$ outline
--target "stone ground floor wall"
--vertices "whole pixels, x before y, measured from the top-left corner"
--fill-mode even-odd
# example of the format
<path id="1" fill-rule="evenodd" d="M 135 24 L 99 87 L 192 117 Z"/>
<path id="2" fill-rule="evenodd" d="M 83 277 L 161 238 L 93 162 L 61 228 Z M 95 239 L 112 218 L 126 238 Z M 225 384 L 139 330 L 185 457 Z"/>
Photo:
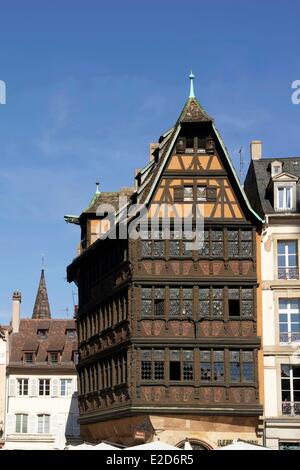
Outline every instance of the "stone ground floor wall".
<path id="1" fill-rule="evenodd" d="M 97 442 L 104 440 L 129 446 L 135 445 L 154 440 L 159 439 L 172 445 L 177 445 L 187 439 L 197 442 L 205 448 L 210 449 L 217 448 L 230 443 L 234 439 L 240 439 L 258 444 L 263 444 L 262 433 L 258 433 L 259 420 L 258 417 L 237 416 L 238 417 L 218 416 L 190 416 L 178 415 L 166 416 L 143 415 L 88 424 L 81 425 L 81 434 L 84 441 Z"/>
<path id="2" fill-rule="evenodd" d="M 265 445 L 270 448 L 275 450 L 279 450 L 281 445 L 285 445 L 298 447 L 298 450 L 300 450 L 300 416 L 297 417 L 277 419 L 270 419 L 265 421 L 265 428 L 264 432 L 265 440 Z"/>

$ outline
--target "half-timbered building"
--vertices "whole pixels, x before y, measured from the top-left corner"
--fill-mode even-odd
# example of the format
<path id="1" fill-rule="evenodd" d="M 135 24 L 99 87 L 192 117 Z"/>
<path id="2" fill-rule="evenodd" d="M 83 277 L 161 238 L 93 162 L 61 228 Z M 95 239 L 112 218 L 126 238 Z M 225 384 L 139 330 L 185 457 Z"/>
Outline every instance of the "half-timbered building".
<path id="1" fill-rule="evenodd" d="M 158 143 L 150 145 L 150 160 L 145 167 L 137 172 L 135 189 L 112 193 L 102 193 L 97 189 L 89 207 L 79 216 L 66 216 L 66 220 L 81 226 L 81 241 L 78 255 L 67 268 L 68 281 L 78 284 L 79 306 L 77 321 L 79 340 L 79 395 L 81 432 L 86 440 L 108 440 L 129 445 L 141 440 L 151 440 L 155 434 L 173 444 L 180 445 L 188 437 L 197 448 L 214 448 L 236 438 L 260 442 L 259 418 L 262 413 L 262 396 L 259 388 L 261 319 L 260 314 L 260 283 L 257 275 L 260 265 L 258 245 L 261 219 L 253 210 L 240 184 L 227 150 L 213 120 L 205 111 L 194 96 L 192 75 L 190 96 L 174 126 L 160 137 Z M 140 224 L 141 238 L 111 239 L 104 232 L 113 228 L 97 210 L 102 203 L 110 203 L 119 215 L 122 211 L 117 202 L 119 196 L 126 194 L 128 202 L 126 210 L 136 203 L 146 206 L 147 220 L 156 220 L 155 230 L 149 231 L 144 222 Z M 204 219 L 202 243 L 193 245 L 180 229 L 178 220 L 192 219 L 192 230 L 197 230 L 197 210 Z M 165 219 L 170 220 L 170 235 L 165 237 L 162 228 Z"/>

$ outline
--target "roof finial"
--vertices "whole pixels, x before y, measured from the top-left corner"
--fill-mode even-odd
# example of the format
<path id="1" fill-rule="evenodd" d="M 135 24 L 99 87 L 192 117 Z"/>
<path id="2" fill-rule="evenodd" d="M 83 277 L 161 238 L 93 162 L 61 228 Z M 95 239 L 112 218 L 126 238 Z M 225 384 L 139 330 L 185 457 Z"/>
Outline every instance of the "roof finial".
<path id="1" fill-rule="evenodd" d="M 189 76 L 190 82 L 190 91 L 189 98 L 195 98 L 194 90 L 194 86 L 193 82 L 194 78 L 194 73 L 193 75 L 192 69 Z"/>
<path id="2" fill-rule="evenodd" d="M 98 180 L 96 183 L 96 194 L 99 194 L 100 193 L 99 186 L 100 184 Z"/>

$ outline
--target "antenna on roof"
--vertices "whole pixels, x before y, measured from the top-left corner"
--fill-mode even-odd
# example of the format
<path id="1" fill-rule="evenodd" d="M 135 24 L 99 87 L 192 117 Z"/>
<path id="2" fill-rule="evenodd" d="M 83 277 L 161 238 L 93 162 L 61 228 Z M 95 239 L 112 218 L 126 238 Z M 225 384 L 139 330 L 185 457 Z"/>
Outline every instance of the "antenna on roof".
<path id="1" fill-rule="evenodd" d="M 241 146 L 238 152 L 240 157 L 240 181 L 242 184 L 243 174 L 243 169 L 244 165 L 242 152 L 242 146 Z"/>
<path id="2" fill-rule="evenodd" d="M 45 265 L 45 258 L 44 254 L 41 254 L 41 259 L 42 269 L 44 269 Z"/>

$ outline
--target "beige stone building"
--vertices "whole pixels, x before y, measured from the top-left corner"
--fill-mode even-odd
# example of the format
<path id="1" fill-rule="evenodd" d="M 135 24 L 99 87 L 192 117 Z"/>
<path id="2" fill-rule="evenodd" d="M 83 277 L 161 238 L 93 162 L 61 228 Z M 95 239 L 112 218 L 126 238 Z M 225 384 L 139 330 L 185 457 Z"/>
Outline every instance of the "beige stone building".
<path id="1" fill-rule="evenodd" d="M 245 190 L 254 208 L 265 220 L 261 237 L 263 339 L 264 361 L 264 437 L 266 445 L 274 449 L 300 449 L 300 291 L 299 268 L 300 236 L 300 189 L 299 185 L 300 169 L 300 158 L 262 158 L 261 142 L 256 141 L 251 144 L 252 161 L 245 182 Z"/>
<path id="2" fill-rule="evenodd" d="M 4 438 L 5 416 L 5 410 L 6 388 L 6 367 L 8 356 L 8 331 L 9 333 L 8 327 L 4 327 L 0 326 L 0 449 L 4 444 Z"/>

